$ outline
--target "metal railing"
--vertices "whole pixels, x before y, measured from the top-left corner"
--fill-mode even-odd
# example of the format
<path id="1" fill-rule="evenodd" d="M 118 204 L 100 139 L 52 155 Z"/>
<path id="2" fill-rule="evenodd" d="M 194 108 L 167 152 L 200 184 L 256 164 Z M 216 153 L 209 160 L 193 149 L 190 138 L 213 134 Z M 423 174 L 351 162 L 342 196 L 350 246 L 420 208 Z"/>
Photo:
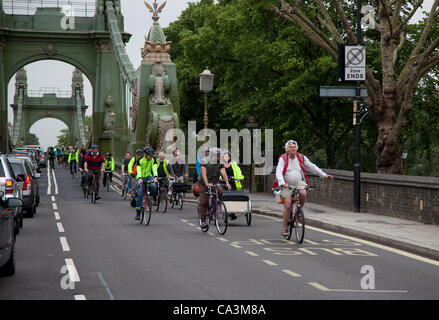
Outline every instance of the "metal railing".
<path id="1" fill-rule="evenodd" d="M 76 17 L 92 17 L 95 15 L 96 7 L 96 0 L 3 0 L 3 8 L 6 14 L 21 15 L 34 15 L 38 7 L 39 8 L 63 8 L 63 6 L 71 6 L 72 10 L 72 15 Z"/>
<path id="2" fill-rule="evenodd" d="M 38 90 L 27 90 L 27 96 L 30 97 L 43 97 L 44 94 L 55 94 L 59 98 L 68 98 L 72 97 L 72 91 L 70 90 L 60 90 L 59 88 L 55 87 L 43 87 Z"/>

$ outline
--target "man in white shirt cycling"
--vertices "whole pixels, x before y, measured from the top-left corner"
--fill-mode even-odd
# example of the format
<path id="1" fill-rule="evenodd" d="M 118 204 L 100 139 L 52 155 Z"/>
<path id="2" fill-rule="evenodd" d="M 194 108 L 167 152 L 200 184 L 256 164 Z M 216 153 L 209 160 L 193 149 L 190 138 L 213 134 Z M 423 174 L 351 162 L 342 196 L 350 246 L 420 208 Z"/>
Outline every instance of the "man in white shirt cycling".
<path id="1" fill-rule="evenodd" d="M 321 178 L 328 179 L 333 179 L 332 175 L 327 174 L 310 161 L 307 157 L 302 154 L 298 153 L 298 144 L 295 140 L 290 140 L 285 143 L 285 149 L 286 153 L 280 156 L 276 171 L 276 178 L 279 184 L 282 188 L 281 195 L 284 204 L 283 217 L 283 227 L 282 236 L 288 236 L 287 225 L 292 204 L 292 190 L 289 189 L 289 185 L 298 186 L 305 186 L 308 184 L 306 172 L 310 172 L 317 175 Z M 306 189 L 301 189 L 299 192 L 299 202 L 302 208 L 307 200 L 307 193 Z"/>

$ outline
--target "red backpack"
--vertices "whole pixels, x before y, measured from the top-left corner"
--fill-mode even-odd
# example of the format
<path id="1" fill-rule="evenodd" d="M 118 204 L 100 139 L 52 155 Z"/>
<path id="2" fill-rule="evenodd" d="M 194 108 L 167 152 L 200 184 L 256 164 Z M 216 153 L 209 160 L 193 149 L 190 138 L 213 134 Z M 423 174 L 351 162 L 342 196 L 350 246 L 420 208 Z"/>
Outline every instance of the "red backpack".
<path id="1" fill-rule="evenodd" d="M 297 158 L 298 158 L 301 169 L 303 171 L 305 178 L 306 183 L 309 184 L 307 175 L 303 164 L 304 160 L 304 155 L 299 153 L 297 153 Z M 281 155 L 278 160 L 282 157 L 285 163 L 285 165 L 283 169 L 282 175 L 285 175 L 286 171 L 288 167 L 289 158 L 288 153 L 284 153 L 286 154 Z M 278 188 L 279 184 L 278 183 L 277 178 L 276 178 L 272 185 L 272 188 Z"/>

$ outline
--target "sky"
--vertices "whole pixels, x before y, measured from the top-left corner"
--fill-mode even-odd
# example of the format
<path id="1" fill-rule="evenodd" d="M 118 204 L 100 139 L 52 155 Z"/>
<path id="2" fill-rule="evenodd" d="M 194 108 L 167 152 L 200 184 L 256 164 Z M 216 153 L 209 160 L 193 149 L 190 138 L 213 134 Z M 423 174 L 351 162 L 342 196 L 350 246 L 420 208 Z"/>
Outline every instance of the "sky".
<path id="1" fill-rule="evenodd" d="M 126 47 L 127 53 L 135 69 L 137 69 L 141 62 L 141 56 L 140 51 L 144 44 L 144 36 L 146 36 L 152 24 L 151 14 L 144 4 L 144 0 L 121 0 L 122 6 L 122 13 L 125 19 L 125 31 L 133 35 Z M 28 83 L 28 90 L 38 90 L 43 87 L 56 87 L 62 90 L 70 90 L 72 74 L 74 67 L 65 63 L 52 60 L 46 60 L 31 64 L 25 67 L 27 71 Z M 31 128 L 30 132 L 34 133 L 39 137 L 41 146 L 45 149 L 49 146 L 56 145 L 58 136 L 61 129 L 65 129 L 68 127 L 60 121 L 55 119 L 43 119 L 38 122 Z M 193 2 L 198 2 L 198 0 L 167 0 L 167 3 L 160 16 L 159 22 L 163 28 L 167 27 L 170 23 L 178 19 L 182 11 L 188 7 L 188 3 Z M 86 103 L 89 107 L 86 114 L 91 116 L 92 110 L 92 89 L 89 80 L 84 75 L 84 91 Z M 8 90 L 8 98 L 9 104 L 13 103 L 13 97 L 15 93 L 15 75 L 9 83 Z M 417 20 L 422 16 L 421 11 L 428 11 L 431 7 L 433 0 L 425 0 L 423 10 L 419 9 L 413 19 Z M 11 124 L 13 120 L 12 109 L 9 107 L 8 118 Z M 165 0 L 157 0 L 160 5 Z M 146 0 L 151 4 L 154 0 Z M 75 0 L 80 3 L 85 1 Z"/>

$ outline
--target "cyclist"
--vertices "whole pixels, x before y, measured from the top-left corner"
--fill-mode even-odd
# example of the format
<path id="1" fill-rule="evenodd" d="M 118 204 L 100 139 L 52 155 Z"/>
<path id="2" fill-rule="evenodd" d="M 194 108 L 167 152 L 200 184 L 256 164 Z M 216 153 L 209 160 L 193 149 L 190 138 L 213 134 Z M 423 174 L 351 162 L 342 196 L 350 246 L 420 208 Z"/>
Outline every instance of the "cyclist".
<path id="1" fill-rule="evenodd" d="M 206 157 L 201 160 L 200 165 L 201 171 L 199 177 L 198 177 L 200 201 L 199 204 L 199 213 L 201 220 L 201 229 L 205 229 L 208 228 L 208 224 L 206 222 L 206 214 L 208 195 L 205 193 L 208 191 L 208 187 L 212 187 L 213 191 L 217 188 L 220 198 L 222 198 L 222 188 L 214 186 L 214 184 L 218 183 L 220 174 L 221 174 L 226 184 L 227 187 L 230 191 L 231 187 L 229 183 L 226 171 L 223 164 L 221 162 L 221 150 L 216 148 L 211 151 L 212 155 L 210 157 Z"/>
<path id="2" fill-rule="evenodd" d="M 137 160 L 136 164 L 137 168 L 137 173 L 138 187 L 136 201 L 136 220 L 140 220 L 140 214 L 143 204 L 143 196 L 146 191 L 147 183 L 153 181 L 154 183 L 149 183 L 150 192 L 153 197 L 153 205 L 157 205 L 156 199 L 157 193 L 157 170 L 156 161 L 153 157 L 155 151 L 149 146 L 143 149 L 144 153 L 144 156 Z"/>
<path id="3" fill-rule="evenodd" d="M 63 152 L 59 146 L 57 148 L 56 146 L 56 150 L 55 153 L 58 161 L 58 165 L 60 165 L 62 160 L 62 156 Z"/>
<path id="4" fill-rule="evenodd" d="M 112 158 L 112 153 L 108 152 L 107 152 L 105 156 L 104 165 L 104 169 L 105 171 L 109 171 L 109 180 L 110 184 L 112 182 L 112 178 L 113 172 L 115 168 L 115 162 L 113 156 Z M 104 173 L 103 184 L 104 189 L 106 186 L 107 181 L 106 180 L 106 176 Z"/>
<path id="5" fill-rule="evenodd" d="M 48 153 L 47 155 L 49 162 L 49 167 L 53 168 L 54 170 L 55 168 L 55 164 L 56 152 L 55 154 L 54 149 L 53 147 L 49 147 Z"/>
<path id="6" fill-rule="evenodd" d="M 172 168 L 169 162 L 165 157 L 165 153 L 164 152 L 160 152 L 159 154 L 159 158 L 156 165 L 157 175 L 158 178 L 167 178 L 167 179 L 162 179 L 162 183 L 163 183 L 167 191 L 168 191 L 168 178 L 172 179 L 173 179 L 174 175 L 173 169 Z"/>
<path id="7" fill-rule="evenodd" d="M 126 152 L 125 158 L 122 160 L 121 164 L 121 168 L 122 186 L 122 190 L 125 190 L 125 188 L 129 178 L 128 167 L 132 157 L 130 152 Z"/>
<path id="8" fill-rule="evenodd" d="M 171 167 L 174 173 L 175 177 L 175 182 L 183 182 L 184 178 L 188 178 L 189 176 L 188 171 L 188 167 L 184 159 L 181 155 L 180 151 L 176 148 L 173 153 L 173 157 L 170 161 Z M 172 194 L 172 183 L 174 182 L 171 182 L 169 190 L 169 194 Z"/>
<path id="9" fill-rule="evenodd" d="M 77 173 L 77 169 L 78 157 L 77 151 L 76 153 L 73 148 L 71 148 L 68 157 L 68 162 L 70 165 L 70 173 L 73 174 L 73 169 L 75 174 Z"/>
<path id="10" fill-rule="evenodd" d="M 137 162 L 143 157 L 144 153 L 142 149 L 137 149 L 135 155 L 131 159 L 128 165 L 128 175 L 129 173 L 131 179 L 135 180 L 137 176 Z M 132 188 L 131 197 L 131 201 L 130 203 L 131 207 L 135 208 L 136 206 L 137 187 L 137 183 L 133 183 Z"/>
<path id="11" fill-rule="evenodd" d="M 63 146 L 62 153 L 62 158 L 61 162 L 64 163 L 65 166 L 67 166 L 69 153 L 69 150 L 73 149 L 72 148 L 71 146 L 67 147 L 68 146 Z"/>
<path id="12" fill-rule="evenodd" d="M 96 187 L 96 200 L 100 200 L 99 192 L 99 188 L 100 184 L 99 183 L 101 174 L 104 170 L 104 158 L 102 154 L 97 150 L 99 149 L 97 145 L 92 145 L 92 151 L 86 155 L 85 160 L 84 166 L 84 170 L 87 174 L 88 178 L 88 183 L 86 187 L 87 190 L 90 189 L 92 182 L 92 176 L 95 175 Z"/>
<path id="13" fill-rule="evenodd" d="M 84 166 L 85 162 L 85 155 L 91 152 L 91 149 L 86 150 L 85 147 L 81 147 L 81 149 L 79 153 L 79 170 L 81 173 L 81 187 L 84 187 L 86 182 L 87 174 L 86 174 Z"/>
<path id="14" fill-rule="evenodd" d="M 288 235 L 287 226 L 289 217 L 289 213 L 292 207 L 292 190 L 289 189 L 289 185 L 300 186 L 306 186 L 308 182 L 306 171 L 313 173 L 324 179 L 333 179 L 332 175 L 327 174 L 310 161 L 306 156 L 297 152 L 298 148 L 298 143 L 293 140 L 288 140 L 285 144 L 285 149 L 286 153 L 280 156 L 276 171 L 276 178 L 279 186 L 282 186 L 281 196 L 284 204 L 283 217 L 283 230 L 281 234 L 284 237 Z M 303 207 L 307 199 L 307 193 L 306 189 L 301 189 L 299 192 L 299 204 Z"/>
<path id="15" fill-rule="evenodd" d="M 204 153 L 204 156 L 203 154 L 199 154 L 196 160 L 196 174 L 194 178 L 194 183 L 197 182 L 198 176 L 200 175 L 201 171 L 200 162 L 201 164 L 202 159 L 206 157 L 209 157 L 210 153 L 210 151 L 208 147 L 207 147 L 203 149 Z"/>

